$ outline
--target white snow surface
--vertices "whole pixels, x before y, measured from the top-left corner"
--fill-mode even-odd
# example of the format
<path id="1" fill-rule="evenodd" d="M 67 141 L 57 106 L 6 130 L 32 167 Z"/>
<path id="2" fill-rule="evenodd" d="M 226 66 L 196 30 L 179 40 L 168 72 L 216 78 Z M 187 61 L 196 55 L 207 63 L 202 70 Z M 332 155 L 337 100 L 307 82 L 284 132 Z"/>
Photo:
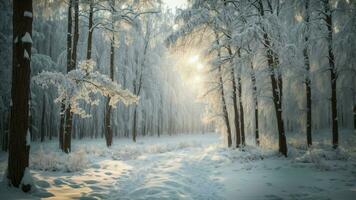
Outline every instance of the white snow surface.
<path id="1" fill-rule="evenodd" d="M 31 43 L 32 44 L 33 43 L 31 35 L 30 35 L 27 31 L 23 37 L 22 37 L 21 41 L 24 43 Z"/>
<path id="2" fill-rule="evenodd" d="M 24 51 L 24 58 L 28 59 L 29 61 L 30 57 L 27 51 L 25 49 Z"/>
<path id="3" fill-rule="evenodd" d="M 33 17 L 32 12 L 28 11 L 25 11 L 24 14 L 25 18 L 26 17 L 32 18 Z"/>
<path id="4" fill-rule="evenodd" d="M 21 184 L 26 185 L 32 185 L 34 184 L 33 179 L 31 175 L 31 173 L 28 167 L 25 169 L 24 175 L 21 181 Z"/>
<path id="5" fill-rule="evenodd" d="M 331 150 L 328 145 L 315 145 L 312 150 L 307 151 L 300 147 L 289 146 L 289 158 L 283 158 L 274 150 L 264 149 L 248 146 L 243 151 L 234 149 L 226 149 L 220 136 L 214 133 L 204 134 L 183 134 L 175 136 L 149 137 L 138 138 L 138 142 L 134 143 L 129 139 L 115 138 L 112 148 L 106 148 L 104 139 L 94 139 L 74 140 L 72 144 L 73 150 L 71 154 L 67 155 L 59 151 L 57 141 L 41 144 L 34 141 L 31 145 L 30 166 L 33 179 L 36 185 L 35 190 L 26 195 L 17 189 L 10 188 L 4 183 L 0 185 L 0 199 L 199 199 L 203 200 L 210 199 L 352 199 L 356 194 L 356 164 L 355 149 L 347 149 Z M 0 166 L 1 174 L 5 172 L 7 161 L 7 154 L 3 152 L 0 156 Z"/>

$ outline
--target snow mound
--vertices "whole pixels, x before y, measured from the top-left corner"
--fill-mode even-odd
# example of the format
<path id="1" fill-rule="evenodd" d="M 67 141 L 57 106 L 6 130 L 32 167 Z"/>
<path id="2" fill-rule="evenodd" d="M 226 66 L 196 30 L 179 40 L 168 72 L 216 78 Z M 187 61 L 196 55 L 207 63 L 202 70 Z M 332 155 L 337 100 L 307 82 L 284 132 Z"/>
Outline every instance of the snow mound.
<path id="1" fill-rule="evenodd" d="M 20 184 L 23 191 L 26 192 L 30 191 L 31 189 L 34 190 L 35 188 L 34 182 L 32 176 L 28 167 L 26 167 Z"/>
<path id="2" fill-rule="evenodd" d="M 126 145 L 122 147 L 115 149 L 112 150 L 112 158 L 115 160 L 122 160 L 124 161 L 129 160 L 133 160 L 138 158 L 141 156 L 151 154 L 160 154 L 170 152 L 187 148 L 196 147 L 202 146 L 201 145 L 201 143 L 196 142 L 192 141 L 194 142 L 179 142 L 175 144 L 162 144 L 162 143 L 147 145 L 144 144 Z"/>
<path id="3" fill-rule="evenodd" d="M 78 151 L 67 154 L 60 152 L 46 151 L 42 149 L 44 148 L 40 148 L 40 150 L 30 157 L 30 167 L 34 169 L 45 171 L 59 171 L 72 172 L 79 171 L 86 168 L 87 164 L 88 164 L 88 160 L 84 151 L 82 150 L 78 150 Z"/>
<path id="4" fill-rule="evenodd" d="M 329 165 L 328 165 L 327 161 L 346 161 L 350 159 L 350 157 L 349 153 L 344 150 L 340 148 L 333 150 L 332 148 L 331 150 L 325 149 L 319 149 L 311 148 L 303 153 L 299 156 L 294 159 L 294 161 L 298 163 L 311 163 L 315 165 L 317 169 L 322 170 L 331 170 L 331 166 Z"/>

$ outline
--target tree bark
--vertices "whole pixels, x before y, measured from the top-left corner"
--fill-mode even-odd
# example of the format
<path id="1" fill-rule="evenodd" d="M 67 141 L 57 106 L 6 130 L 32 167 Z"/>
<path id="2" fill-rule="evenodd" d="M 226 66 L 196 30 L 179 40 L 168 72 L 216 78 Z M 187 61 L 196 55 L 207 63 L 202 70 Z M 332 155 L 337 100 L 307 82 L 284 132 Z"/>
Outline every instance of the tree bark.
<path id="1" fill-rule="evenodd" d="M 113 135 L 111 125 L 111 112 L 112 108 L 109 104 L 110 100 L 110 97 L 108 97 L 106 105 L 105 120 L 105 135 L 107 147 L 109 147 L 112 145 Z M 110 46 L 110 77 L 113 82 L 114 80 L 114 72 L 115 54 L 115 48 L 114 43 L 115 41 L 114 32 L 112 32 L 112 40 Z M 112 28 L 114 31 L 114 22 L 112 18 Z M 114 5 L 114 0 L 113 3 Z"/>
<path id="2" fill-rule="evenodd" d="M 59 137 L 61 150 L 66 153 L 69 153 L 71 150 L 71 141 L 72 123 L 72 119 L 71 106 L 69 105 L 65 106 L 63 101 L 62 105 L 62 109 L 61 124 L 64 123 L 64 124 L 60 126 L 60 139 Z M 72 12 L 73 0 L 69 0 L 68 12 L 67 43 L 67 73 L 75 68 L 73 66 L 72 53 L 72 36 L 73 38 L 72 31 Z"/>
<path id="3" fill-rule="evenodd" d="M 30 191 L 32 185 L 26 185 L 20 183 L 24 175 L 25 170 L 29 165 L 29 152 L 30 148 L 29 141 L 25 141 L 29 136 L 29 106 L 30 84 L 30 66 L 32 39 L 30 41 L 28 37 L 32 37 L 32 0 L 23 1 L 19 0 L 13 0 L 13 36 L 14 40 L 13 44 L 12 73 L 12 83 L 11 96 L 12 100 L 10 124 L 9 145 L 8 167 L 7 176 L 12 186 L 19 187 L 25 192 Z M 23 14 L 26 12 L 31 14 L 31 16 Z"/>
<path id="4" fill-rule="evenodd" d="M 245 139 L 244 122 L 244 114 L 242 100 L 242 87 L 241 80 L 241 76 L 239 73 L 238 78 L 238 87 L 239 99 L 240 113 L 240 117 L 241 133 L 241 143 L 242 147 L 245 146 Z"/>
<path id="5" fill-rule="evenodd" d="M 353 107 L 353 115 L 354 127 L 354 131 L 356 134 L 356 104 L 354 104 Z"/>
<path id="6" fill-rule="evenodd" d="M 89 19 L 88 33 L 88 37 L 87 44 L 88 44 L 87 49 L 87 60 L 91 59 L 92 53 L 92 42 L 93 26 L 93 1 L 91 0 L 90 2 Z"/>
<path id="7" fill-rule="evenodd" d="M 327 39 L 328 45 L 328 57 L 330 74 L 331 90 L 331 98 L 332 126 L 332 145 L 335 150 L 338 146 L 338 127 L 337 106 L 337 76 L 336 72 L 334 55 L 333 48 L 333 30 L 332 12 L 330 8 L 330 5 L 329 0 L 324 0 L 325 18 L 326 25 L 328 30 L 328 35 Z"/>
<path id="8" fill-rule="evenodd" d="M 79 37 L 79 0 L 74 0 L 74 27 L 73 44 L 71 64 L 72 69 L 75 69 L 77 64 L 77 49 Z"/>
<path id="9" fill-rule="evenodd" d="M 4 134 L 2 140 L 2 150 L 4 151 L 8 151 L 9 139 L 10 126 L 11 112 L 7 111 L 5 112 L 4 121 Z M 11 107 L 10 105 L 10 109 L 11 111 Z"/>
<path id="10" fill-rule="evenodd" d="M 306 72 L 307 73 L 305 81 L 306 95 L 306 101 L 307 119 L 306 124 L 307 144 L 309 148 L 312 144 L 312 135 L 311 131 L 312 125 L 312 108 L 311 89 L 310 68 L 309 53 L 308 49 L 309 35 L 309 22 L 310 24 L 309 7 L 310 1 L 306 0 L 305 5 L 305 15 L 306 31 L 304 40 L 305 44 L 303 52 L 304 56 L 304 60 Z"/>
<path id="11" fill-rule="evenodd" d="M 132 133 L 133 141 L 136 142 L 137 128 L 137 106 L 135 106 L 133 120 L 134 118 L 133 128 Z"/>
<path id="12" fill-rule="evenodd" d="M 231 147 L 232 144 L 231 131 L 230 123 L 227 109 L 225 97 L 223 78 L 223 74 L 221 64 L 218 64 L 218 73 L 219 89 L 221 91 L 219 91 L 222 103 L 223 118 L 227 129 L 227 137 L 228 147 Z M 219 40 L 218 35 L 215 31 L 215 34 L 217 46 L 219 46 Z M 217 51 L 219 60 L 221 57 L 221 53 L 219 48 Z"/>
<path id="13" fill-rule="evenodd" d="M 233 93 L 232 96 L 234 112 L 234 116 L 235 134 L 235 147 L 238 148 L 239 148 L 241 144 L 240 125 L 239 114 L 237 102 L 237 86 L 235 77 L 235 73 L 234 66 L 231 66 L 231 73 Z M 227 49 L 230 57 L 234 55 L 233 54 L 230 46 L 229 45 Z M 231 57 L 230 64 L 232 64 L 232 59 Z"/>
<path id="14" fill-rule="evenodd" d="M 272 87 L 272 94 L 275 111 L 277 122 L 279 141 L 279 152 L 285 156 L 287 156 L 287 146 L 285 132 L 283 119 L 282 112 L 282 90 L 283 92 L 282 83 L 282 78 L 280 73 L 278 71 L 278 74 L 276 78 L 275 70 L 278 66 L 278 55 L 272 50 L 269 36 L 263 26 L 262 29 L 264 32 L 263 36 L 264 42 L 264 46 L 266 49 L 266 54 L 269 72 L 270 74 L 271 83 Z M 264 16 L 264 12 L 263 3 L 261 0 L 257 3 L 259 3 L 259 8 L 260 14 L 263 18 Z"/>
<path id="15" fill-rule="evenodd" d="M 257 91 L 256 80 L 256 76 L 254 70 L 253 64 L 252 61 L 250 65 L 251 67 L 251 78 L 253 94 L 253 99 L 255 108 L 254 108 L 255 126 L 255 141 L 257 146 L 259 146 L 260 143 L 259 138 L 259 131 L 258 114 L 258 104 Z"/>

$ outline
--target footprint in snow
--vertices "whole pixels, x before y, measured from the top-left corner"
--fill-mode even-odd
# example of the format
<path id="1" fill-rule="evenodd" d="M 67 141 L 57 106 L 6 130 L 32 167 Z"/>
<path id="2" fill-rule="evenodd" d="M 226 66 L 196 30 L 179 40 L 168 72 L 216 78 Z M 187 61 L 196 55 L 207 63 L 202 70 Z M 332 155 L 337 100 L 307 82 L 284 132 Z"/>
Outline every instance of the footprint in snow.
<path id="1" fill-rule="evenodd" d="M 84 183 L 89 184 L 93 184 L 100 183 L 98 181 L 94 180 L 88 180 L 84 181 Z"/>
<path id="2" fill-rule="evenodd" d="M 344 185 L 350 187 L 354 186 L 354 183 L 347 183 Z"/>
<path id="3" fill-rule="evenodd" d="M 276 195 L 266 195 L 263 197 L 266 197 L 266 199 L 275 200 L 282 200 L 284 199 Z"/>
<path id="4" fill-rule="evenodd" d="M 265 184 L 268 186 L 272 186 L 272 183 L 268 182 Z"/>
<path id="5" fill-rule="evenodd" d="M 54 180 L 54 184 L 57 186 L 60 186 L 64 184 L 64 181 L 62 179 L 58 178 Z"/>
<path id="6" fill-rule="evenodd" d="M 36 182 L 36 185 L 43 188 L 49 188 L 50 186 L 50 185 L 47 181 L 41 180 L 40 180 Z"/>
<path id="7" fill-rule="evenodd" d="M 81 187 L 81 185 L 77 184 L 72 184 L 68 185 L 69 187 L 74 188 L 76 189 Z"/>
<path id="8" fill-rule="evenodd" d="M 98 164 L 94 164 L 90 166 L 92 167 L 90 168 L 99 169 L 100 169 L 101 166 Z"/>

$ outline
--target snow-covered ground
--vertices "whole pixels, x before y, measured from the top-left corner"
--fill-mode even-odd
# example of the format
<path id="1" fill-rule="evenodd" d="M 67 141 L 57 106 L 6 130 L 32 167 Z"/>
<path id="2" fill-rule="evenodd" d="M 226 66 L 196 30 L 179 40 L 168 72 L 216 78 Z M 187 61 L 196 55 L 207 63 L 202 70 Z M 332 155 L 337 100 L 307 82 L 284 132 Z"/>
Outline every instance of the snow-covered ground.
<path id="1" fill-rule="evenodd" d="M 337 151 L 330 150 L 328 145 L 316 144 L 312 151 L 306 151 L 296 144 L 289 147 L 290 156 L 288 158 L 280 157 L 274 150 L 259 149 L 247 146 L 244 151 L 226 149 L 219 135 L 212 133 L 202 134 L 155 137 L 139 138 L 135 145 L 128 139 L 116 139 L 113 147 L 106 149 L 104 139 L 73 141 L 73 151 L 69 156 L 57 151 L 57 141 L 42 144 L 38 143 L 32 144 L 30 166 L 37 189 L 29 194 L 25 194 L 15 189 L 7 187 L 5 183 L 0 184 L 0 199 L 38 199 L 42 198 L 55 199 L 203 199 L 323 199 L 353 199 L 356 194 L 356 164 L 355 149 L 341 149 Z M 6 167 L 7 157 L 6 153 L 0 153 L 0 168 L 2 176 Z"/>

